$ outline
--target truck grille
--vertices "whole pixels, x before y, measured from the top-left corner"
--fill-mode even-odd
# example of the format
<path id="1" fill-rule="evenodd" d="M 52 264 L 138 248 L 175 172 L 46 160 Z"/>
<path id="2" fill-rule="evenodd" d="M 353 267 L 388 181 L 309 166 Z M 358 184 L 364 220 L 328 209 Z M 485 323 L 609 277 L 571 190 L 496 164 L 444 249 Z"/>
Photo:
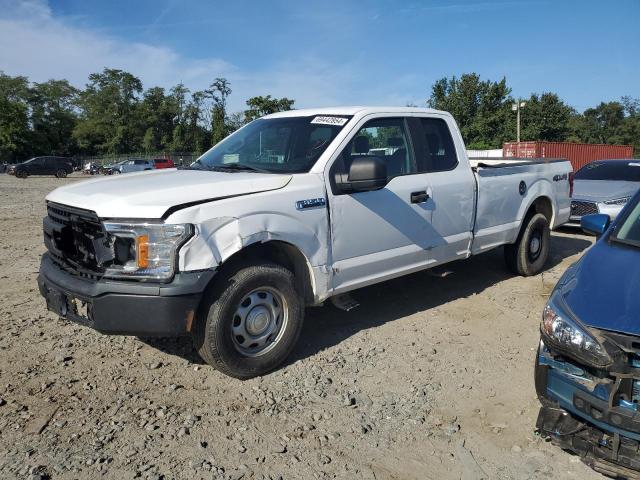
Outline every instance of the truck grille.
<path id="1" fill-rule="evenodd" d="M 47 208 L 47 216 L 43 219 L 44 242 L 54 262 L 67 272 L 87 278 L 100 278 L 104 272 L 104 262 L 113 259 L 112 249 L 109 244 L 109 238 L 96 214 L 90 211 L 78 209 L 60 204 L 48 203 Z"/>
<path id="2" fill-rule="evenodd" d="M 571 211 L 570 215 L 572 216 L 581 217 L 585 215 L 593 214 L 597 214 L 599 211 L 596 203 L 592 202 L 582 201 L 571 201 Z"/>

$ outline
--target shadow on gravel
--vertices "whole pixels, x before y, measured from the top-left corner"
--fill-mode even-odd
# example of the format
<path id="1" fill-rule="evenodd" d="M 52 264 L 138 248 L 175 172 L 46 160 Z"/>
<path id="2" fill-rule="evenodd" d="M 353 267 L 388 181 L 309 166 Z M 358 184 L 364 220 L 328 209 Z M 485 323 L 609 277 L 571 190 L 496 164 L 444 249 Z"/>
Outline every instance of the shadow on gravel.
<path id="1" fill-rule="evenodd" d="M 205 363 L 194 348 L 191 337 L 187 336 L 183 337 L 170 338 L 146 337 L 138 337 L 139 340 L 147 345 L 170 355 L 180 357 L 194 364 L 198 364 L 202 365 Z"/>
<path id="2" fill-rule="evenodd" d="M 360 302 L 360 306 L 351 312 L 345 312 L 331 306 L 307 309 L 305 323 L 301 338 L 288 363 L 313 355 L 324 349 L 337 344 L 361 330 L 379 326 L 415 313 L 437 307 L 453 300 L 479 293 L 491 286 L 514 276 L 507 269 L 503 259 L 503 250 L 500 248 L 481 255 L 446 265 L 442 268 L 454 272 L 443 278 L 435 277 L 427 271 L 417 273 L 368 287 L 352 292 L 353 296 Z M 550 269 L 561 263 L 563 259 L 579 253 L 592 244 L 586 237 L 559 235 L 553 234 L 552 239 L 551 254 L 545 269 Z"/>
<path id="3" fill-rule="evenodd" d="M 439 306 L 453 300 L 479 293 L 491 286 L 514 276 L 506 268 L 503 258 L 503 251 L 500 249 L 443 266 L 454 273 L 443 278 L 435 277 L 427 271 L 417 273 L 355 291 L 353 295 L 362 305 L 352 312 L 345 312 L 328 305 L 322 308 L 307 308 L 305 323 L 299 343 L 285 365 L 313 355 L 324 349 L 337 344 L 361 330 L 375 327 L 394 320 Z M 205 364 L 194 348 L 190 337 L 173 338 L 139 338 L 142 342 L 167 354 L 180 357 L 194 364 Z M 546 269 L 550 269 L 561 263 L 564 258 L 580 253 L 592 244 L 586 237 L 553 234 L 552 238 L 551 253 Z"/>

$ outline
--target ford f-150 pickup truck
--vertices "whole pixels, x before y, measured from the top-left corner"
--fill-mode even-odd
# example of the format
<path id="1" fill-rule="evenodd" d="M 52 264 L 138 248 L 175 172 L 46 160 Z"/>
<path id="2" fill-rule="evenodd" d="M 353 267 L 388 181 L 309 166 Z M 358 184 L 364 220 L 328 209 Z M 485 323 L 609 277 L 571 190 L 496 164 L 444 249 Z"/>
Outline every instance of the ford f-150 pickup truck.
<path id="1" fill-rule="evenodd" d="M 48 215 L 44 219 L 44 240 L 48 251 L 42 257 L 38 284 L 50 311 L 104 333 L 166 336 L 191 334 L 200 355 L 222 373 L 246 379 L 267 372 L 282 363 L 293 348 L 301 332 L 305 308 L 365 286 L 474 255 L 503 245 L 507 266 L 522 276 L 540 273 L 549 254 L 550 230 L 568 221 L 571 165 L 566 161 L 511 161 L 470 164 L 457 124 L 449 113 L 421 108 L 348 107 L 280 112 L 251 122 L 213 147 L 186 169 L 166 169 L 84 181 L 58 188 L 46 197 Z"/>

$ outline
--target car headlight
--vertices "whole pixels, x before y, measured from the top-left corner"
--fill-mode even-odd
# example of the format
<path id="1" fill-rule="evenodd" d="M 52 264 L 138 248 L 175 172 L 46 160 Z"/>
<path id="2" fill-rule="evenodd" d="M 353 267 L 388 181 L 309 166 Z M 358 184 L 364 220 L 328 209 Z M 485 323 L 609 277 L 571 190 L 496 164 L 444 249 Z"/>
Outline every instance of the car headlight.
<path id="1" fill-rule="evenodd" d="M 626 196 L 628 197 L 624 197 L 620 198 L 602 202 L 607 205 L 625 205 L 631 198 L 631 196 Z"/>
<path id="2" fill-rule="evenodd" d="M 192 234 L 193 230 L 190 224 L 123 223 L 104 223 L 105 229 L 112 239 L 113 261 L 106 269 L 104 275 L 108 277 L 165 280 L 174 276 L 178 250 Z"/>
<path id="3" fill-rule="evenodd" d="M 556 289 L 543 311 L 541 326 L 541 331 L 544 343 L 559 351 L 591 365 L 598 367 L 604 367 L 610 365 L 613 360 L 598 340 L 594 338 L 578 320 L 573 316 L 565 302 L 560 289 Z"/>

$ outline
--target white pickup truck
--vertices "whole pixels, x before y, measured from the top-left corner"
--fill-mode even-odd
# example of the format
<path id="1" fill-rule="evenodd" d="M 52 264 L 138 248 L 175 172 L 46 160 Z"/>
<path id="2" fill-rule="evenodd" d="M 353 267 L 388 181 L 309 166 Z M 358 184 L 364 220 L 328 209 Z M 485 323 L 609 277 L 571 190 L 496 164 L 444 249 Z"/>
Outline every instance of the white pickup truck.
<path id="1" fill-rule="evenodd" d="M 108 334 L 153 335 L 166 336 L 191 334 L 201 357 L 223 373 L 242 379 L 260 375 L 280 365 L 293 348 L 301 332 L 305 308 L 339 295 L 345 308 L 345 293 L 365 286 L 474 255 L 504 245 L 506 263 L 516 274 L 531 275 L 541 272 L 549 253 L 550 230 L 569 220 L 571 165 L 566 161 L 510 161 L 471 165 L 454 118 L 446 112 L 418 108 L 348 107 L 291 111 L 269 115 L 246 125 L 209 150 L 187 169 L 167 169 L 78 182 L 57 189 L 46 197 L 48 214 L 44 219 L 44 238 L 48 252 L 43 255 L 38 282 L 49 309 L 61 316 Z"/>

